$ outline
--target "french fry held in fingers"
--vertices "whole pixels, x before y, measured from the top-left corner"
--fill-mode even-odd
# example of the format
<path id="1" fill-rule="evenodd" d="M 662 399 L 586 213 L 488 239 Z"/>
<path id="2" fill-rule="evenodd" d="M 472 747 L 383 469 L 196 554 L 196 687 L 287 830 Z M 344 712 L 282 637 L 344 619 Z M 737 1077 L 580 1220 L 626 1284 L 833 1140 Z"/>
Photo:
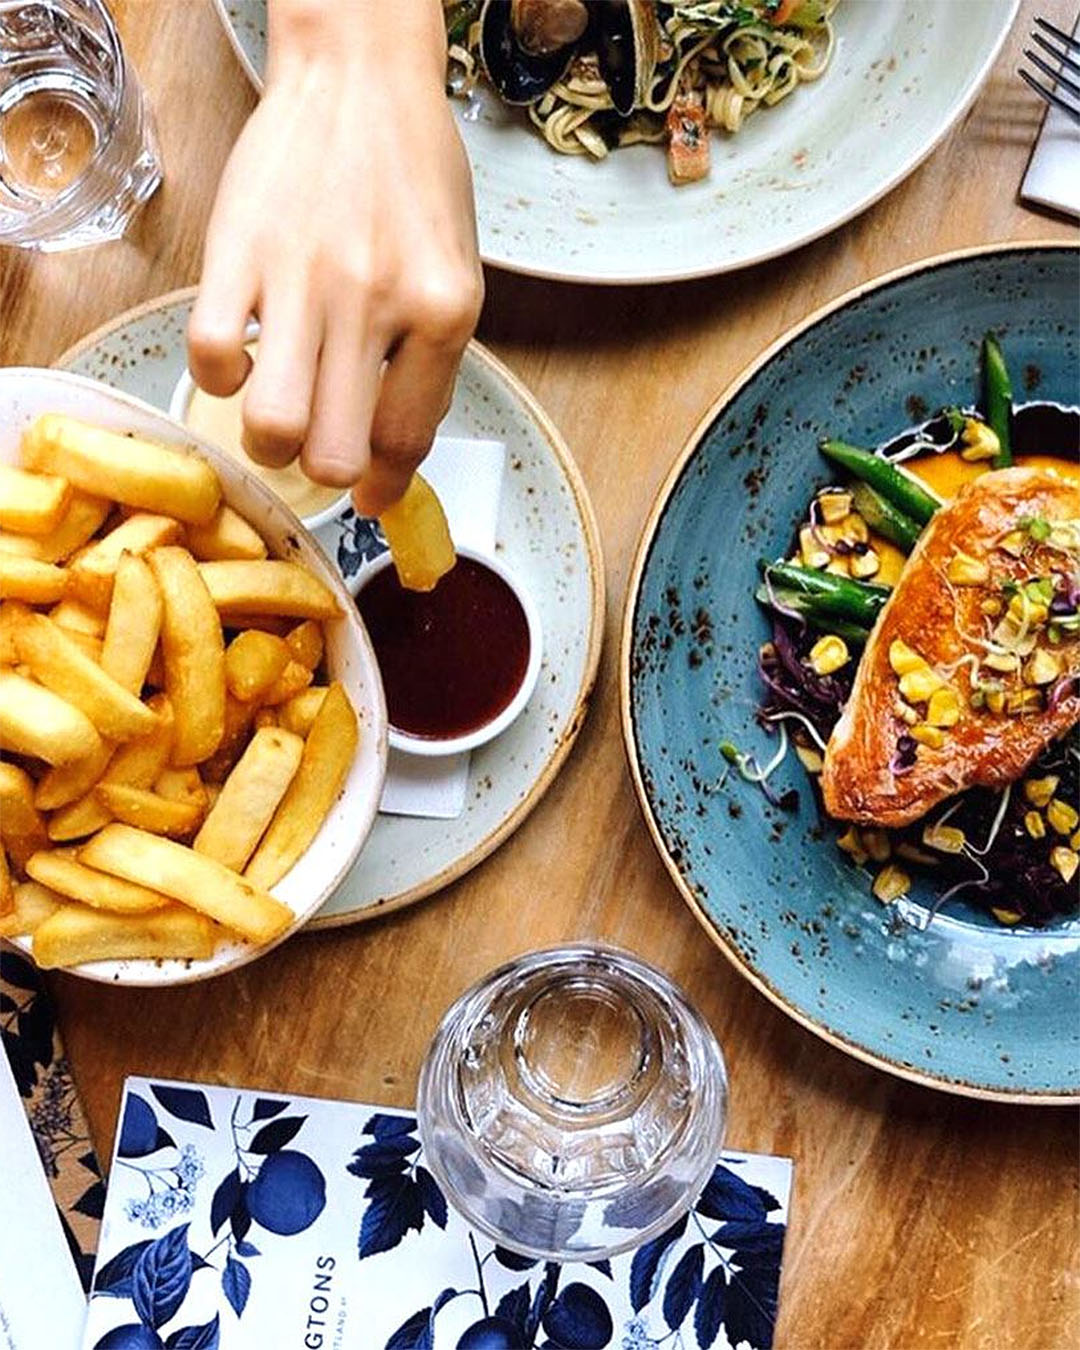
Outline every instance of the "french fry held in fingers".
<path id="1" fill-rule="evenodd" d="M 265 728 L 256 731 L 240 759 L 224 783 L 216 802 L 193 841 L 195 851 L 220 862 L 238 872 L 242 871 L 272 818 L 300 764 L 305 743 L 300 737 L 278 728 Z"/>
<path id="2" fill-rule="evenodd" d="M 266 545 L 256 531 L 235 511 L 227 505 L 222 505 L 211 521 L 205 525 L 189 525 L 185 532 L 188 546 L 194 557 L 200 561 L 227 560 L 257 560 L 267 557 Z"/>
<path id="3" fill-rule="evenodd" d="M 36 926 L 32 936 L 32 955 L 41 969 L 61 968 L 101 960 L 174 958 L 204 960 L 212 956 L 216 943 L 214 924 L 203 915 L 178 904 L 143 914 L 121 914 L 98 910 L 76 903 L 61 906 Z"/>
<path id="4" fill-rule="evenodd" d="M 55 528 L 46 534 L 38 535 L 21 534 L 0 529 L 0 551 L 48 563 L 64 561 L 90 540 L 103 524 L 109 513 L 110 502 L 81 492 L 74 492 L 63 517 Z"/>
<path id="5" fill-rule="evenodd" d="M 186 837 L 196 830 L 203 816 L 202 806 L 196 802 L 171 799 L 148 789 L 119 784 L 101 783 L 95 790 L 95 796 L 113 818 L 153 833 L 172 838 Z"/>
<path id="6" fill-rule="evenodd" d="M 68 586 L 68 572 L 55 565 L 7 553 L 0 552 L 0 600 L 13 599 L 35 604 L 49 604 L 60 600 Z"/>
<path id="7" fill-rule="evenodd" d="M 263 889 L 213 859 L 204 856 L 183 845 L 122 824 L 112 823 L 95 835 L 80 851 L 80 859 L 92 867 L 159 890 L 256 943 L 266 943 L 281 935 L 295 921 L 291 910 Z"/>
<path id="8" fill-rule="evenodd" d="M 220 485 L 213 467 L 192 453 L 100 428 L 59 414 L 44 414 L 24 434 L 20 449 L 24 467 L 65 477 L 81 490 L 152 512 L 159 512 L 196 525 L 210 523 L 222 497 Z"/>
<path id="9" fill-rule="evenodd" d="M 455 564 L 456 557 L 445 513 L 434 490 L 418 473 L 414 473 L 403 496 L 379 516 L 379 522 L 388 543 L 400 583 L 405 589 L 429 592 Z"/>
<path id="10" fill-rule="evenodd" d="M 32 474 L 9 465 L 0 465 L 0 528 L 30 535 L 43 535 L 56 528 L 70 503 L 73 488 L 67 479 L 50 475 Z"/>
<path id="11" fill-rule="evenodd" d="M 197 565 L 186 550 L 176 546 L 152 550 L 147 558 L 164 601 L 161 635 L 166 690 L 172 703 L 175 720 L 173 762 L 178 767 L 198 763 L 212 755 L 218 747 L 225 731 L 225 651 L 221 621 Z"/>
<path id="12" fill-rule="evenodd" d="M 13 902 L 11 912 L 0 917 L 0 937 L 13 937 L 32 934 L 38 925 L 63 903 L 62 897 L 36 882 L 31 881 L 18 884 L 13 889 Z"/>
<path id="13" fill-rule="evenodd" d="M 285 640 L 272 634 L 248 628 L 238 634 L 227 647 L 225 657 L 225 678 L 230 693 L 242 702 L 257 701 L 282 673 L 292 658 Z"/>
<path id="14" fill-rule="evenodd" d="M 166 897 L 151 889 L 104 873 L 84 865 L 72 850 L 54 850 L 36 852 L 28 859 L 25 869 L 30 878 L 61 896 L 77 900 L 94 908 L 126 913 L 141 913 L 159 909 L 171 902 Z"/>
<path id="15" fill-rule="evenodd" d="M 124 553 L 118 562 L 100 661 L 102 670 L 124 688 L 137 695 L 142 690 L 160 635 L 163 605 L 160 591 L 147 563 L 136 555 Z"/>
<path id="16" fill-rule="evenodd" d="M 358 740 L 357 718 L 341 685 L 335 682 L 329 688 L 305 742 L 300 765 L 269 826 L 245 871 L 245 876 L 256 885 L 268 888 L 276 884 L 289 870 L 313 840 L 335 801 L 354 757 Z"/>
<path id="17" fill-rule="evenodd" d="M 326 620 L 339 617 L 340 609 L 333 592 L 312 573 L 298 563 L 285 560 L 268 559 L 260 561 L 224 561 L 199 564 L 199 572 L 219 612 L 229 619 L 240 619 L 249 614 Z"/>
<path id="18" fill-rule="evenodd" d="M 83 712 L 52 691 L 15 672 L 0 670 L 0 748 L 41 759 L 51 765 L 65 764 L 87 757 L 98 749 L 101 738 L 93 723 Z"/>

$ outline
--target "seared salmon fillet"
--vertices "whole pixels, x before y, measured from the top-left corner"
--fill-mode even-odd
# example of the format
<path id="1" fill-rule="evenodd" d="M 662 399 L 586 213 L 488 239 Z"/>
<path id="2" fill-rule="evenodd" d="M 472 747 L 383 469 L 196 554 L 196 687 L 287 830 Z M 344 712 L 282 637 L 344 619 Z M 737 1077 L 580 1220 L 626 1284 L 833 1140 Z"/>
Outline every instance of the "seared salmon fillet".
<path id="1" fill-rule="evenodd" d="M 821 780 L 826 809 L 833 817 L 867 824 L 901 826 L 918 819 L 937 803 L 970 786 L 1001 787 L 1018 779 L 1042 750 L 1080 720 L 1080 616 L 1080 487 L 1042 469 L 1016 467 L 986 473 L 965 487 L 952 503 L 940 509 L 923 532 L 873 630 L 857 672 L 852 693 L 829 740 Z"/>

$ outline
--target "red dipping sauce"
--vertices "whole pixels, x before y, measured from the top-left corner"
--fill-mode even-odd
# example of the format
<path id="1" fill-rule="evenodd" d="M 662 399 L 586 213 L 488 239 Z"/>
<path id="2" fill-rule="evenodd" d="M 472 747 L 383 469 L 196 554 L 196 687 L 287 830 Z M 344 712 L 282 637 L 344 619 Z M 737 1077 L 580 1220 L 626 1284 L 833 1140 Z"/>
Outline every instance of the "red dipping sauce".
<path id="1" fill-rule="evenodd" d="M 369 632 L 381 672 L 391 725 L 403 734 L 426 739 L 451 739 L 464 736 L 491 722 L 512 701 L 524 680 L 530 656 L 530 637 L 526 614 L 512 587 L 494 571 L 475 559 L 459 555 L 457 562 L 430 593 L 403 589 L 393 566 L 384 567 L 364 585 L 357 597 L 357 605 Z"/>

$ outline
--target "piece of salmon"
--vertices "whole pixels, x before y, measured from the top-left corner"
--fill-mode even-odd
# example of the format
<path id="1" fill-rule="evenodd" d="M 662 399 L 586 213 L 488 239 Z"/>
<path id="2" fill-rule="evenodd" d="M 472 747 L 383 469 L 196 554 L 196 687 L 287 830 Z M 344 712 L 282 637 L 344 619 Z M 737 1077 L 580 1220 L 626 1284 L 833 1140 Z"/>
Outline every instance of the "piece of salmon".
<path id="1" fill-rule="evenodd" d="M 669 136 L 667 160 L 670 181 L 676 186 L 705 178 L 709 171 L 709 145 L 706 113 L 701 103 L 691 96 L 675 98 L 667 115 L 666 126 Z"/>
<path id="2" fill-rule="evenodd" d="M 1080 637 L 1072 620 L 1080 587 L 1080 486 L 1043 470 L 1017 467 L 988 472 L 964 488 L 954 501 L 937 512 L 921 536 L 871 635 L 857 672 L 852 693 L 829 739 L 821 781 L 826 809 L 834 818 L 897 827 L 917 820 L 938 802 L 973 785 L 998 788 L 1017 780 L 1042 750 L 1080 720 Z M 956 722 L 931 728 L 931 703 L 903 696 L 896 668 L 920 658 L 933 670 L 929 681 L 956 693 Z M 946 706 L 953 700 L 945 693 L 938 702 Z M 994 669 L 1015 662 L 1016 670 Z"/>

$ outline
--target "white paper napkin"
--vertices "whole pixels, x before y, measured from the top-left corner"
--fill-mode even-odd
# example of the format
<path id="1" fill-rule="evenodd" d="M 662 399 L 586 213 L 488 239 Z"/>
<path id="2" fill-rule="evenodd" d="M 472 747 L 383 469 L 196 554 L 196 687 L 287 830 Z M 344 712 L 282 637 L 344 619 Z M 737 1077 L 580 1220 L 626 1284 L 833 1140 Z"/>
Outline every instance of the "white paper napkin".
<path id="1" fill-rule="evenodd" d="M 1021 187 L 1021 197 L 1026 201 L 1080 218 L 1080 126 L 1059 109 L 1051 105 L 1047 110 L 1041 131 Z M 1073 36 L 1080 32 L 1079 22 Z"/>
<path id="2" fill-rule="evenodd" d="M 446 437 L 439 437 L 423 466 L 423 475 L 435 489 L 443 505 L 455 545 L 487 553 L 493 552 L 505 462 L 505 446 L 502 442 Z M 383 813 L 442 819 L 455 819 L 464 809 L 468 781 L 469 753 L 436 758 L 412 756 L 391 748 L 381 808 Z"/>

